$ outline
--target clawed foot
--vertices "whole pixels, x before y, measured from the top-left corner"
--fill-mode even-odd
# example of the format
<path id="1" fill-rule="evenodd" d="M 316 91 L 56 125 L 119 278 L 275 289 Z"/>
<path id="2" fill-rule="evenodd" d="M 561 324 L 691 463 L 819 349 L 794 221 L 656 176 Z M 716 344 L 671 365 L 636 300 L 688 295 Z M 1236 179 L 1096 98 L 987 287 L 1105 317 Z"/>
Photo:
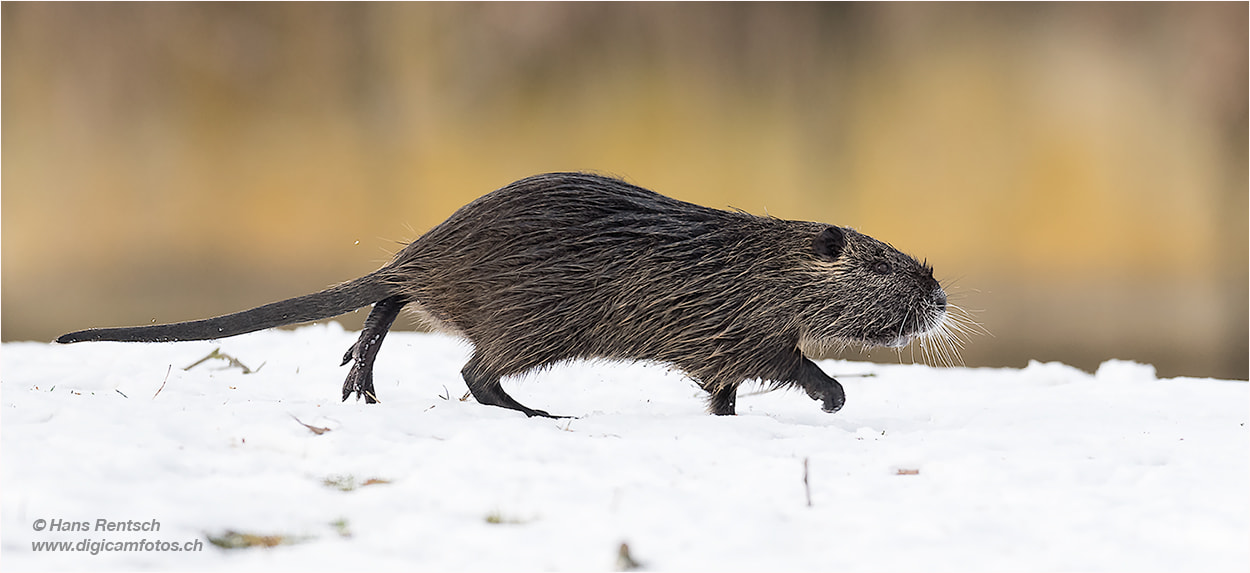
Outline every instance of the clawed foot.
<path id="1" fill-rule="evenodd" d="M 553 415 L 545 411 L 529 408 L 520 404 L 500 390 L 501 396 L 496 396 L 494 401 L 490 401 L 489 397 L 486 402 L 475 395 L 475 399 L 478 399 L 479 404 L 497 406 L 518 411 L 531 418 L 536 417 L 555 419 L 560 419 L 571 418 L 571 416 L 563 416 Z"/>
<path id="2" fill-rule="evenodd" d="M 831 413 L 836 412 L 842 408 L 845 402 L 845 393 L 840 383 L 827 375 L 817 366 L 808 359 L 804 358 L 801 362 L 795 379 L 811 398 L 822 402 L 822 410 Z"/>
<path id="3" fill-rule="evenodd" d="M 845 395 L 843 389 L 838 385 L 830 385 L 817 388 L 806 388 L 807 393 L 811 398 L 822 402 L 821 410 L 831 413 L 836 412 L 842 408 L 845 402 Z"/>
<path id="4" fill-rule="evenodd" d="M 363 396 L 368 404 L 378 403 L 374 390 L 372 370 L 377 353 L 386 334 L 403 307 L 409 301 L 399 296 L 392 296 L 376 302 L 366 321 L 358 339 L 348 350 L 344 356 L 341 365 L 355 361 L 343 385 L 342 399 L 345 401 L 352 393 L 356 393 L 358 399 Z"/>
<path id="5" fill-rule="evenodd" d="M 541 410 L 534 410 L 530 409 L 523 412 L 529 417 L 541 417 L 553 419 L 565 419 L 574 418 L 571 416 L 563 416 L 553 415 Z"/>
<path id="6" fill-rule="evenodd" d="M 530 408 L 522 405 L 504 391 L 500 384 L 500 375 L 493 372 L 481 370 L 476 354 L 465 366 L 462 370 L 462 375 L 475 400 L 481 405 L 495 406 L 518 411 L 523 413 L 528 417 L 540 417 L 556 419 L 565 418 L 568 416 L 556 416 L 544 411 Z"/>
<path id="7" fill-rule="evenodd" d="M 351 394 L 355 393 L 358 401 L 362 396 L 367 404 L 378 403 L 373 387 L 372 364 L 365 364 L 355 356 L 356 345 L 353 345 L 344 356 L 340 366 L 356 360 L 348 374 L 342 387 L 342 400 L 346 401 Z"/>

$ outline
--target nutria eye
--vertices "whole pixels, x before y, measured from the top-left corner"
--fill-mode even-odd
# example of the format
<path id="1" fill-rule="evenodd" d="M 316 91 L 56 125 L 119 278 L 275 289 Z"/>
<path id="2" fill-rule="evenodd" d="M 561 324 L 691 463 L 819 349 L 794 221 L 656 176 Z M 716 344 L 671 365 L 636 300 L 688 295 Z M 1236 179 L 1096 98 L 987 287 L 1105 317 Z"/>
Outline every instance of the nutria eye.
<path id="1" fill-rule="evenodd" d="M 873 271 L 879 274 L 889 274 L 892 270 L 891 266 L 888 262 L 884 261 L 877 261 L 873 266 Z"/>

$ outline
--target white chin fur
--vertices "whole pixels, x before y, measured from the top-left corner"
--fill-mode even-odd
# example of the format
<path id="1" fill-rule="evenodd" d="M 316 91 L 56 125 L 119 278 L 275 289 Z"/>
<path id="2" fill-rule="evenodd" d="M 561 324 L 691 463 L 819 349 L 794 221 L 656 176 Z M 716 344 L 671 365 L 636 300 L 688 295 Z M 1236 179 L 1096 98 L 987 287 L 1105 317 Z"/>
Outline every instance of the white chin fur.
<path id="1" fill-rule="evenodd" d="M 912 338 L 908 336 L 901 336 L 896 338 L 885 343 L 884 346 L 890 348 L 900 348 L 904 347 L 909 344 Z"/>
<path id="2" fill-rule="evenodd" d="M 947 317 L 947 311 L 943 309 L 934 314 L 934 315 L 928 322 L 926 327 L 921 331 L 905 336 L 900 336 L 893 339 L 883 345 L 890 348 L 901 348 L 907 346 L 914 338 L 923 336 L 938 329 L 943 324 Z"/>

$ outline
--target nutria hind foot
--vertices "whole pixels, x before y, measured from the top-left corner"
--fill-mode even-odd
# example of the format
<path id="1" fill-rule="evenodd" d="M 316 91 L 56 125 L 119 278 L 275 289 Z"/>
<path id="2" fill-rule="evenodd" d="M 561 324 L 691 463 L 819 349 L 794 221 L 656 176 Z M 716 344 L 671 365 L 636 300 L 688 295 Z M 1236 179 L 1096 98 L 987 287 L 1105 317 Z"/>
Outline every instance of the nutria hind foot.
<path id="1" fill-rule="evenodd" d="M 368 404 L 377 403 L 373 382 L 373 367 L 376 356 L 387 333 L 403 307 L 407 304 L 406 300 L 397 296 L 392 296 L 376 303 L 366 320 L 358 340 L 348 349 L 340 365 L 345 365 L 349 362 L 355 361 L 342 387 L 342 400 L 345 401 L 354 391 L 358 400 L 363 396 Z"/>
<path id="2" fill-rule="evenodd" d="M 469 382 L 469 388 L 474 397 L 480 404 L 500 407 L 515 410 L 523 413 L 528 417 L 540 417 L 556 419 L 570 418 L 570 416 L 563 416 L 553 415 L 545 411 L 530 408 L 522 405 L 504 391 L 497 381 L 494 386 L 479 386 Z"/>
<path id="3" fill-rule="evenodd" d="M 366 365 L 358 360 L 352 367 L 342 386 L 342 401 L 346 401 L 351 394 L 355 393 L 358 401 L 363 396 L 367 404 L 378 403 L 373 385 L 372 364 Z M 349 350 L 347 357 L 343 363 L 344 364 L 351 360 L 351 350 Z"/>
<path id="4" fill-rule="evenodd" d="M 476 353 L 462 369 L 462 376 L 476 401 L 481 404 L 500 407 L 515 410 L 523 413 L 528 417 L 541 417 L 557 419 L 570 417 L 553 415 L 547 412 L 526 407 L 518 402 L 504 391 L 500 383 L 502 375 L 483 371 Z"/>

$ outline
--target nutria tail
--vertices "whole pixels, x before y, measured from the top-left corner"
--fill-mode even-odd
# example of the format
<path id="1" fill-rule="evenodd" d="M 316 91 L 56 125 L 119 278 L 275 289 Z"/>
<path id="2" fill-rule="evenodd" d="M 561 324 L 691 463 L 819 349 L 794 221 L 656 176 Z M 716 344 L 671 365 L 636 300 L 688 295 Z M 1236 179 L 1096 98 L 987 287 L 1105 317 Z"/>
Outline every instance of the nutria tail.
<path id="1" fill-rule="evenodd" d="M 268 304 L 248 310 L 208 319 L 168 324 L 134 327 L 90 329 L 66 334 L 57 339 L 58 344 L 89 341 L 156 342 L 202 340 L 222 338 L 274 327 L 300 323 L 334 317 L 385 299 L 390 295 L 389 289 L 377 272 L 315 293 Z"/>

